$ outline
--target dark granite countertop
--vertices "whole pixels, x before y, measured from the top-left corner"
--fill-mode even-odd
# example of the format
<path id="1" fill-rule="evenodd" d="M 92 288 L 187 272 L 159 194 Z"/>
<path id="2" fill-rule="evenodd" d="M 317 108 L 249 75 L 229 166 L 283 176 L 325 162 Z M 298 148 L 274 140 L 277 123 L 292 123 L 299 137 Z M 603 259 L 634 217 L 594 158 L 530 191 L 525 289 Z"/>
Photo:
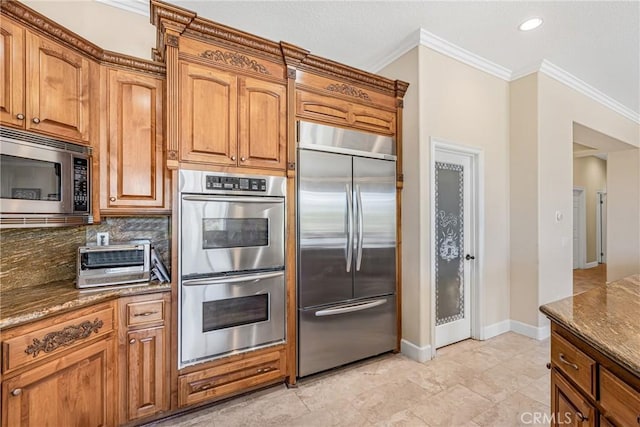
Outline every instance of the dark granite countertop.
<path id="1" fill-rule="evenodd" d="M 21 288 L 0 292 L 0 329 L 8 328 L 80 307 L 123 296 L 135 295 L 149 293 L 170 291 L 172 286 L 168 283 L 151 282 L 147 284 L 123 287 L 108 287 L 97 289 L 78 290 L 75 286 L 73 280 L 65 280 L 31 287 Z"/>
<path id="2" fill-rule="evenodd" d="M 569 330 L 602 353 L 626 368 L 635 375 L 640 377 L 640 274 L 638 274 L 583 293 L 541 306 L 540 311 L 559 324 Z"/>

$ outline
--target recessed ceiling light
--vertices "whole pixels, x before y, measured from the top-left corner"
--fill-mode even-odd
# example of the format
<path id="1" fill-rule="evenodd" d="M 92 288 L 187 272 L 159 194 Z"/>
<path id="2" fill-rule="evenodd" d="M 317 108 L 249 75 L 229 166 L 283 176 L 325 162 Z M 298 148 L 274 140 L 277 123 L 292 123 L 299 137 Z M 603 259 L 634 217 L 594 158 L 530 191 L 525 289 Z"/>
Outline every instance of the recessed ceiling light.
<path id="1" fill-rule="evenodd" d="M 522 31 L 529 31 L 534 29 L 537 28 L 542 25 L 543 21 L 543 19 L 539 17 L 533 17 L 526 20 L 520 24 L 518 28 Z"/>

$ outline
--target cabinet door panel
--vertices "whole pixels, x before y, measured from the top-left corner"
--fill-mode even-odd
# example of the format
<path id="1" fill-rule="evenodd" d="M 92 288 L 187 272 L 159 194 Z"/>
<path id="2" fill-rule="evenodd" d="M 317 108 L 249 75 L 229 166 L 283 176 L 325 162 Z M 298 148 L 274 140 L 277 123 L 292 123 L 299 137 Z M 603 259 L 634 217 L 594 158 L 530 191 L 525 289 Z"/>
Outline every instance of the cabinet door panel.
<path id="1" fill-rule="evenodd" d="M 563 377 L 555 367 L 551 373 L 551 407 L 552 427 L 566 425 L 577 427 L 582 427 L 595 426 L 595 408 L 572 387 Z"/>
<path id="2" fill-rule="evenodd" d="M 112 366 L 114 362 L 113 357 L 113 339 L 105 339 L 47 363 L 3 382 L 2 389 L 3 408 L 2 415 L 2 426 L 98 426 L 113 425 L 114 419 Z"/>
<path id="3" fill-rule="evenodd" d="M 26 124 L 27 128 L 54 134 L 60 137 L 82 141 L 88 141 L 89 117 L 89 61 L 80 55 L 55 43 L 42 38 L 34 34 L 27 32 L 27 69 L 29 77 L 26 88 L 27 97 L 29 101 Z"/>
<path id="4" fill-rule="evenodd" d="M 16 125 L 22 127 L 25 122 L 24 118 L 25 112 L 24 83 L 25 64 L 24 49 L 24 29 L 18 25 L 7 19 L 3 18 L 0 22 L 0 121 L 4 124 Z"/>
<path id="5" fill-rule="evenodd" d="M 239 105 L 240 115 L 239 119 L 240 127 L 239 138 L 240 166 L 246 166 L 285 169 L 286 165 L 286 133 L 287 129 L 286 88 L 282 85 L 249 78 L 242 78 L 240 82 Z"/>
<path id="6" fill-rule="evenodd" d="M 153 414 L 161 410 L 167 409 L 166 388 L 164 383 L 165 361 L 164 327 L 128 332 L 128 340 L 129 344 L 128 351 L 128 399 L 129 421 Z"/>
<path id="7" fill-rule="evenodd" d="M 160 208 L 167 207 L 164 184 L 166 178 L 163 158 L 162 117 L 162 101 L 163 83 L 160 79 L 117 70 L 109 70 L 108 95 L 109 125 L 107 151 L 103 153 L 108 164 L 105 168 L 108 177 L 103 184 L 104 192 L 108 187 L 108 193 L 103 196 L 103 208 Z"/>
<path id="8" fill-rule="evenodd" d="M 237 147 L 237 81 L 236 76 L 209 68 L 186 63 L 182 63 L 180 67 L 180 114 L 180 161 L 236 165 Z"/>

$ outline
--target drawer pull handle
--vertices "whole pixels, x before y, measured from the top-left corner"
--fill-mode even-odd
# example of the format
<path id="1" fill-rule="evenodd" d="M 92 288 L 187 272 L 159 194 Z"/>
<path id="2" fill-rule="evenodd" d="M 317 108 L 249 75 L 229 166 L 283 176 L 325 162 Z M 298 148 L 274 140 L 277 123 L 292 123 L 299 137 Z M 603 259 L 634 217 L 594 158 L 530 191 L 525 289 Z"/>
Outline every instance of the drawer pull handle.
<path id="1" fill-rule="evenodd" d="M 210 383 L 208 383 L 194 389 L 193 392 L 194 393 L 205 391 L 214 387 L 214 385 Z"/>
<path id="2" fill-rule="evenodd" d="M 580 422 L 588 421 L 588 417 L 584 416 L 581 412 L 577 412 L 576 415 L 576 416 Z"/>
<path id="3" fill-rule="evenodd" d="M 135 344 L 136 340 L 137 339 L 132 339 L 128 342 L 131 344 Z"/>
<path id="4" fill-rule="evenodd" d="M 563 353 L 560 353 L 559 356 L 560 361 L 565 364 L 570 366 L 576 370 L 579 370 L 579 368 L 577 364 L 571 362 L 566 359 Z"/>
<path id="5" fill-rule="evenodd" d="M 16 389 L 12 390 L 11 393 L 12 396 L 17 396 L 21 395 L 22 391 L 21 387 Z"/>
<path id="6" fill-rule="evenodd" d="M 273 370 L 276 368 L 270 367 L 264 367 L 266 368 L 261 368 L 257 369 L 257 373 L 265 373 Z"/>
<path id="7" fill-rule="evenodd" d="M 66 327 L 62 330 L 49 333 L 44 336 L 42 340 L 34 338 L 32 344 L 27 346 L 24 353 L 32 354 L 34 358 L 38 355 L 40 351 L 47 353 L 54 351 L 60 347 L 73 345 L 78 340 L 87 338 L 93 333 L 98 333 L 103 326 L 103 321 L 97 318 L 93 322 L 89 321 L 85 321 L 78 325 L 74 325 Z"/>
<path id="8" fill-rule="evenodd" d="M 134 317 L 144 317 L 159 313 L 157 312 L 159 311 L 146 311 L 148 312 L 138 313 L 136 313 L 135 312 Z"/>

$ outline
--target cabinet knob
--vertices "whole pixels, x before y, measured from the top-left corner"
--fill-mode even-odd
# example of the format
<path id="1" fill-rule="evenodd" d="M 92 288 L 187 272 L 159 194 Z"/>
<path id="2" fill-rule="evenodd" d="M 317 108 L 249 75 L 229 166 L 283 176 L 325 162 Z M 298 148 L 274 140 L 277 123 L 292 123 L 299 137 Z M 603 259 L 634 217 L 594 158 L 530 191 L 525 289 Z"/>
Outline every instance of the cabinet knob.
<path id="1" fill-rule="evenodd" d="M 547 369 L 551 369 L 551 363 L 548 362 L 546 365 L 546 367 Z"/>
<path id="2" fill-rule="evenodd" d="M 588 419 L 588 417 L 584 416 L 581 412 L 577 412 L 576 415 L 577 419 L 581 422 L 587 421 Z"/>
<path id="3" fill-rule="evenodd" d="M 16 389 L 12 390 L 11 393 L 12 396 L 17 396 L 21 395 L 22 391 L 21 387 Z"/>
<path id="4" fill-rule="evenodd" d="M 36 117 L 35 116 L 32 120 L 33 123 L 38 124 L 40 123 L 40 119 Z"/>
<path id="5" fill-rule="evenodd" d="M 25 118 L 24 114 L 20 113 L 19 112 L 16 116 L 17 119 L 20 120 L 24 120 Z"/>
<path id="6" fill-rule="evenodd" d="M 108 199 L 112 202 L 115 202 L 116 200 L 116 198 L 114 197 L 110 197 L 110 199 Z"/>
<path id="7" fill-rule="evenodd" d="M 234 161 L 236 160 L 236 156 L 231 156 L 231 160 Z"/>
<path id="8" fill-rule="evenodd" d="M 128 342 L 131 344 L 135 344 L 136 340 L 137 339 L 132 339 Z"/>
<path id="9" fill-rule="evenodd" d="M 241 157 L 241 161 L 243 162 L 247 159 L 245 157 Z"/>

